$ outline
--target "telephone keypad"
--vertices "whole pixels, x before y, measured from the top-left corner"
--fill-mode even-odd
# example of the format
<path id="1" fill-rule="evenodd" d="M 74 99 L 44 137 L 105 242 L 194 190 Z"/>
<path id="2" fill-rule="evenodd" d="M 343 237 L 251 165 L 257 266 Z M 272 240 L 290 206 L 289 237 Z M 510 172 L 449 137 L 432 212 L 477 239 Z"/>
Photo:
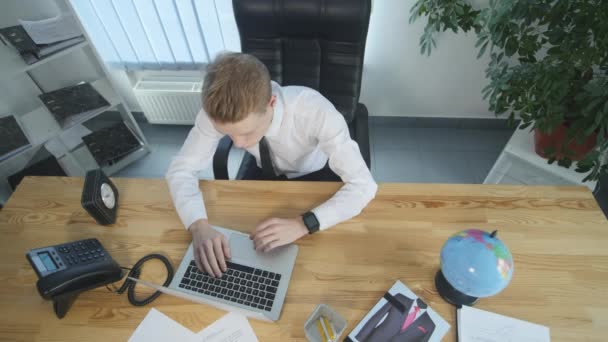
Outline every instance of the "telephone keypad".
<path id="1" fill-rule="evenodd" d="M 75 265 L 88 263 L 105 260 L 109 260 L 105 251 L 99 242 L 95 238 L 86 240 L 69 243 L 56 247 L 65 263 L 70 266 Z"/>

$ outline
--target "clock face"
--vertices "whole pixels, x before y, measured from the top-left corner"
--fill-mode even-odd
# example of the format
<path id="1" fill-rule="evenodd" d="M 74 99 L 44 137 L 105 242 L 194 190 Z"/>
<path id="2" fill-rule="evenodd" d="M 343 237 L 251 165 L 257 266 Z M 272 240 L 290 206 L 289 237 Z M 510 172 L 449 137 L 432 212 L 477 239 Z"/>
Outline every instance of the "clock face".
<path id="1" fill-rule="evenodd" d="M 116 203 L 115 196 L 113 189 L 106 183 L 101 184 L 101 194 L 102 200 L 105 206 L 109 209 L 113 209 Z"/>

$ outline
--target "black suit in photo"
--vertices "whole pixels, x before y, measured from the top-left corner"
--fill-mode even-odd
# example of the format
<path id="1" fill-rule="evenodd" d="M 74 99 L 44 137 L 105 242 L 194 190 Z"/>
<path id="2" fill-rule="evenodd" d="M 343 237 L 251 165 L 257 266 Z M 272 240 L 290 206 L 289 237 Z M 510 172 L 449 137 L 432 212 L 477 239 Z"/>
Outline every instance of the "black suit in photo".
<path id="1" fill-rule="evenodd" d="M 435 328 L 435 324 L 430 317 L 427 311 L 417 318 L 401 333 L 401 329 L 408 314 L 414 300 L 399 293 L 392 297 L 404 306 L 403 312 L 389 302 L 382 306 L 365 324 L 356 337 L 359 342 L 423 342 L 428 341 Z M 381 324 L 377 325 L 387 313 L 388 315 Z M 420 303 L 425 306 L 424 302 Z"/>

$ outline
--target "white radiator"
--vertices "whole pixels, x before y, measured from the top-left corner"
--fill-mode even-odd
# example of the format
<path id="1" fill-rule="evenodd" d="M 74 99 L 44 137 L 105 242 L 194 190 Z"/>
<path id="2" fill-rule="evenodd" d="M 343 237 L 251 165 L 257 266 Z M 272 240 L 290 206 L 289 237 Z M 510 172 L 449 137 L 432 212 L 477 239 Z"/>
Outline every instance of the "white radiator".
<path id="1" fill-rule="evenodd" d="M 201 93 L 202 83 L 200 78 L 186 77 L 159 77 L 147 79 L 145 78 L 137 82 L 133 89 L 136 97 L 140 105 L 145 116 L 150 123 L 159 124 L 194 124 L 196 115 L 201 110 Z"/>

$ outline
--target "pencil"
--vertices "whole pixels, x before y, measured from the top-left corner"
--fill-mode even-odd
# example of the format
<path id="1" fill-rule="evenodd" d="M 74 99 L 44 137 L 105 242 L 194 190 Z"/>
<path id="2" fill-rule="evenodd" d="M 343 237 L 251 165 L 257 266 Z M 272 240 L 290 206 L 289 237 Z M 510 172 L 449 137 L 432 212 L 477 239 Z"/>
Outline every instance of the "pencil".
<path id="1" fill-rule="evenodd" d="M 320 318 L 316 321 L 317 328 L 318 328 L 321 340 L 325 342 L 326 341 L 328 341 L 327 337 L 322 326 L 322 322 Z"/>
<path id="2" fill-rule="evenodd" d="M 327 330 L 329 337 L 329 338 L 333 342 L 335 337 L 333 328 L 331 324 L 327 318 L 323 316 L 321 318 L 324 325 Z"/>
<path id="3" fill-rule="evenodd" d="M 326 327 L 325 322 L 323 317 L 322 315 L 319 319 L 320 322 L 323 330 L 325 334 L 324 336 L 326 337 L 327 341 L 331 341 L 330 336 Z"/>

